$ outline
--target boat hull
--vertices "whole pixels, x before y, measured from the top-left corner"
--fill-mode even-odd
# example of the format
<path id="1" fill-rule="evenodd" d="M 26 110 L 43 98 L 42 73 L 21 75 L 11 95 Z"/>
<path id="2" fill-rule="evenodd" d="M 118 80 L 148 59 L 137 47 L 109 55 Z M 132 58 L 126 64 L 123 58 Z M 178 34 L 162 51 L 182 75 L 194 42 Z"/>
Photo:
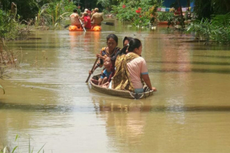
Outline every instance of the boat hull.
<path id="1" fill-rule="evenodd" d="M 131 92 L 127 90 L 118 90 L 106 88 L 104 88 L 100 86 L 95 84 L 92 80 L 93 79 L 90 79 L 90 83 L 92 88 L 93 89 L 101 93 L 102 93 L 114 96 L 126 98 L 133 99 L 139 99 L 146 98 L 150 96 L 152 96 L 154 91 L 153 90 L 147 91 L 143 93 L 138 94 Z M 100 75 L 96 75 L 92 78 L 98 77 Z"/>

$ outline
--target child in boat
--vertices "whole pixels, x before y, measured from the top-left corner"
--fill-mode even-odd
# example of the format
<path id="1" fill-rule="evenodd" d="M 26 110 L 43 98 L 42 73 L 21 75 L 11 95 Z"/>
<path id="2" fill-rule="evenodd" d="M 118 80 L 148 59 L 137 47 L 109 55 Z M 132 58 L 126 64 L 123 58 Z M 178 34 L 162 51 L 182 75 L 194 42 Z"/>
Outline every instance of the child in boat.
<path id="1" fill-rule="evenodd" d="M 111 68 L 112 70 L 112 65 L 111 58 L 110 57 L 106 57 L 104 61 L 104 66 L 105 70 L 104 68 L 103 72 L 100 77 L 98 81 L 98 85 L 106 86 L 105 85 L 107 86 L 108 83 L 106 82 L 110 81 L 108 79 L 110 76 L 112 72 Z"/>

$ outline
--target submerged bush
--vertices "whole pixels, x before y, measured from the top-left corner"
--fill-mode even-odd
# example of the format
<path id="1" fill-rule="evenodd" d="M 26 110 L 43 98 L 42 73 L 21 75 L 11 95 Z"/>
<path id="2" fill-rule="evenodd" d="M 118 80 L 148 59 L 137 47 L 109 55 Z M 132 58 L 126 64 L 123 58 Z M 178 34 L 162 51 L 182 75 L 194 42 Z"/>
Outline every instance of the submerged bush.
<path id="1" fill-rule="evenodd" d="M 32 23 L 29 21 L 22 20 L 20 23 L 19 20 L 20 16 L 18 16 L 18 19 L 14 19 L 14 17 L 9 13 L 2 10 L 0 10 L 0 38 L 7 40 L 24 39 L 29 34 L 30 30 L 29 29 L 29 25 Z"/>
<path id="2" fill-rule="evenodd" d="M 193 32 L 196 34 L 196 38 L 199 40 L 203 39 L 203 40 L 207 41 L 212 40 L 221 43 L 229 43 L 230 41 L 230 13 L 223 15 L 218 15 L 212 16 L 212 18 L 211 20 L 207 19 L 203 19 L 200 21 L 198 21 L 198 20 L 190 24 L 187 28 L 187 32 Z"/>

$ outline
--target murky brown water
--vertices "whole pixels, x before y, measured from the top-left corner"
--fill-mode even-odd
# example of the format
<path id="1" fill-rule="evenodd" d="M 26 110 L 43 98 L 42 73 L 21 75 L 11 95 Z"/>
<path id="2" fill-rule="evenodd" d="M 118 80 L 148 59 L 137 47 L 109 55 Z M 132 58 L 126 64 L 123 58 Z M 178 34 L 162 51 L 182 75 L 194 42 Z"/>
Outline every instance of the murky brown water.
<path id="1" fill-rule="evenodd" d="M 7 145 L 12 147 L 19 145 L 18 152 L 28 152 L 29 140 L 36 153 L 45 143 L 44 152 L 59 153 L 93 152 L 108 153 L 138 153 L 142 152 L 169 153 L 230 153 L 230 124 L 229 120 L 230 114 L 230 48 L 218 45 L 206 46 L 201 43 L 187 43 L 192 37 L 187 35 L 173 34 L 168 34 L 166 28 L 159 28 L 155 31 L 143 30 L 134 30 L 119 26 L 115 27 L 103 26 L 103 32 L 70 32 L 66 30 L 60 31 L 44 31 L 36 32 L 34 37 L 42 38 L 8 43 L 9 48 L 16 50 L 22 50 L 23 56 L 19 57 L 20 64 L 17 69 L 9 70 L 7 74 L 12 77 L 0 81 L 6 90 L 6 94 L 0 96 L 0 146 Z M 95 55 L 105 44 L 105 38 L 110 33 L 115 33 L 119 38 L 119 47 L 124 36 L 132 36 L 141 39 L 143 44 L 143 57 L 146 59 L 152 84 L 158 89 L 154 96 L 141 100 L 133 100 L 110 96 L 91 90 L 85 81 L 95 59 Z M 19 135 L 18 141 L 14 141 L 16 135 Z"/>

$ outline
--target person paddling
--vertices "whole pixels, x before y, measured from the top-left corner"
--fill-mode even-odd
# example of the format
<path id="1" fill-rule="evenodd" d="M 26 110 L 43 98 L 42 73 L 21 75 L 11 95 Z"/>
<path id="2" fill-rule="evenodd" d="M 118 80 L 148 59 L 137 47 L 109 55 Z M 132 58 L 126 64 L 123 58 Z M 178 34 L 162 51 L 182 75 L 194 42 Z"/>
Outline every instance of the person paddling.
<path id="1" fill-rule="evenodd" d="M 98 67 L 102 67 L 105 59 L 106 57 L 110 57 L 111 58 L 112 66 L 112 71 L 114 71 L 114 67 L 117 54 L 121 48 L 117 47 L 118 43 L 118 37 L 114 34 L 109 34 L 106 39 L 106 42 L 107 46 L 102 48 L 99 54 L 96 55 L 99 59 L 97 63 L 92 70 L 89 71 L 89 74 L 93 73 Z"/>

